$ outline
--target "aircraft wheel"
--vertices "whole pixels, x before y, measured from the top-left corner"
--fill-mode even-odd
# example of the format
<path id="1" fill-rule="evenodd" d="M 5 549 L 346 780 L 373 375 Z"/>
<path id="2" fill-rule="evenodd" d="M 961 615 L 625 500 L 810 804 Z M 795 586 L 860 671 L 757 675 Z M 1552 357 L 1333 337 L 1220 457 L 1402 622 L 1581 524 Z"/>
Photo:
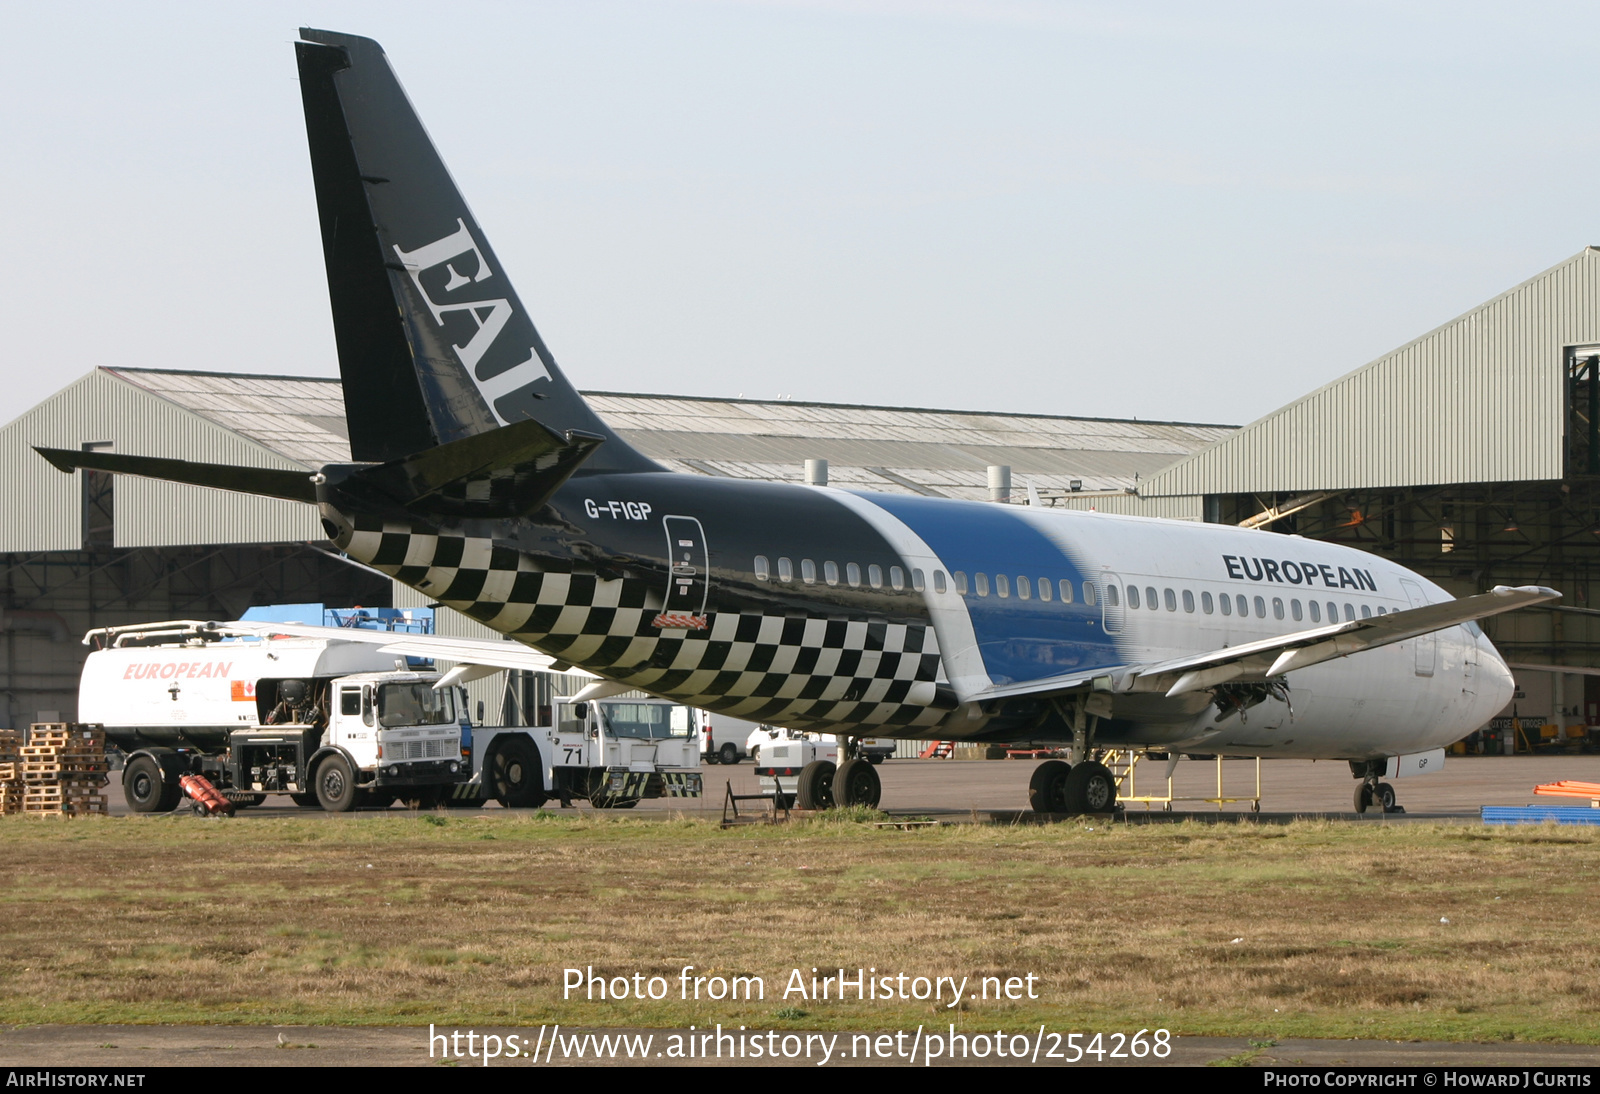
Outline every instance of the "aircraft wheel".
<path id="1" fill-rule="evenodd" d="M 835 763 L 823 760 L 814 760 L 803 767 L 798 777 L 796 797 L 798 809 L 826 809 L 835 806 L 834 791 Z"/>
<path id="2" fill-rule="evenodd" d="M 1099 814 L 1112 812 L 1116 809 L 1117 789 L 1116 780 L 1108 768 L 1097 762 L 1092 761 L 1079 764 L 1072 768 L 1065 782 L 1066 812 L 1076 814 Z"/>
<path id="3" fill-rule="evenodd" d="M 1362 782 L 1357 785 L 1354 796 L 1354 810 L 1359 814 L 1364 814 L 1374 805 L 1371 788 L 1366 782 Z"/>
<path id="4" fill-rule="evenodd" d="M 1373 798 L 1375 804 L 1385 813 L 1392 813 L 1397 811 L 1397 800 L 1395 791 L 1391 784 L 1380 782 L 1376 786 Z"/>
<path id="5" fill-rule="evenodd" d="M 717 755 L 720 763 L 724 765 L 736 765 L 740 759 L 739 753 L 736 745 L 731 742 L 723 743 Z"/>
<path id="6" fill-rule="evenodd" d="M 1042 813 L 1069 813 L 1066 795 L 1066 784 L 1072 769 L 1071 765 L 1061 760 L 1047 760 L 1036 768 L 1030 780 L 1029 791 L 1029 803 L 1032 811 Z"/>
<path id="7" fill-rule="evenodd" d="M 538 808 L 548 799 L 542 785 L 543 781 L 541 759 L 536 745 L 524 735 L 517 735 L 496 741 L 494 753 L 485 761 L 488 775 L 485 781 L 504 808 Z"/>
<path id="8" fill-rule="evenodd" d="M 123 775 L 123 781 L 126 800 L 134 812 L 143 813 L 168 812 L 177 806 L 182 796 L 181 790 L 175 782 L 169 783 L 160 764 L 149 756 L 139 756 L 126 765 Z"/>
<path id="9" fill-rule="evenodd" d="M 330 755 L 319 764 L 314 775 L 314 783 L 318 800 L 325 811 L 336 813 L 352 811 L 358 803 L 360 797 L 353 770 L 348 762 L 340 755 Z"/>
<path id="10" fill-rule="evenodd" d="M 840 806 L 863 806 L 876 809 L 881 797 L 881 782 L 870 762 L 861 758 L 848 761 L 837 769 L 832 782 L 832 794 L 834 802 Z"/>

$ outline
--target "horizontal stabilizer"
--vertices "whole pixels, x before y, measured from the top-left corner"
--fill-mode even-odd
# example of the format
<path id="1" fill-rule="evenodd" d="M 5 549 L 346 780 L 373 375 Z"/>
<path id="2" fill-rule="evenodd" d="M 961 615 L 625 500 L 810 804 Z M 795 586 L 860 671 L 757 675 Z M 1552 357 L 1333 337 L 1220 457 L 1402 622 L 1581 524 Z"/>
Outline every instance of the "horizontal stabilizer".
<path id="1" fill-rule="evenodd" d="M 524 420 L 485 433 L 470 435 L 405 458 L 355 472 L 347 482 L 371 486 L 413 511 L 443 515 L 494 518 L 521 516 L 540 508 L 605 439 L 597 435 L 569 429 L 564 436 L 533 420 Z"/>
<path id="2" fill-rule="evenodd" d="M 327 627 L 308 624 L 242 621 L 206 624 L 205 629 L 212 634 L 263 637 L 274 635 L 365 643 L 377 646 L 383 652 L 406 656 L 444 660 L 502 670 L 510 669 L 561 672 L 575 677 L 593 678 L 593 674 L 574 668 L 559 669 L 555 658 L 513 641 L 471 639 L 436 635 L 421 635 L 373 630 L 351 627 Z"/>
<path id="3" fill-rule="evenodd" d="M 127 455 L 98 451 L 36 447 L 35 451 L 61 471 L 71 473 L 79 469 L 102 471 L 309 503 L 317 502 L 316 492 L 309 472 L 200 463 L 176 459 Z"/>

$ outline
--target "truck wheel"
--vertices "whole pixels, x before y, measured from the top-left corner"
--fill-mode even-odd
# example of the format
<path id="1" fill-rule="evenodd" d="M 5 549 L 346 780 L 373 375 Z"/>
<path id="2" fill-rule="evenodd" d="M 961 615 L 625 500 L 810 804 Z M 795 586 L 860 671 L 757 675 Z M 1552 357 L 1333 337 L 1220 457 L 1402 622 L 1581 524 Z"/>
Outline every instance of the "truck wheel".
<path id="1" fill-rule="evenodd" d="M 319 764 L 314 775 L 314 783 L 318 800 L 324 810 L 333 813 L 350 812 L 357 806 L 358 790 L 354 773 L 348 761 L 338 755 L 330 755 Z"/>
<path id="2" fill-rule="evenodd" d="M 498 740 L 494 751 L 487 761 L 488 775 L 487 781 L 494 795 L 505 808 L 538 808 L 548 799 L 543 787 L 542 763 L 537 746 L 524 735 Z"/>
<path id="3" fill-rule="evenodd" d="M 881 785 L 878 775 L 866 759 L 856 758 L 839 767 L 833 781 L 833 800 L 840 806 L 860 806 L 876 808 L 881 798 Z"/>
<path id="4" fill-rule="evenodd" d="M 751 748 L 750 755 L 753 763 L 759 764 L 760 746 L 758 745 Z"/>
<path id="5" fill-rule="evenodd" d="M 815 760 L 808 763 L 802 768 L 797 781 L 796 796 L 798 809 L 825 809 L 834 807 L 834 777 L 836 773 L 836 764 L 823 760 Z"/>
<path id="6" fill-rule="evenodd" d="M 405 788 L 398 792 L 396 798 L 405 808 L 422 810 L 435 808 L 444 800 L 445 788 L 434 786 L 425 787 Z"/>
<path id="7" fill-rule="evenodd" d="M 718 752 L 718 758 L 723 765 L 735 765 L 740 761 L 740 756 L 737 748 L 731 741 L 723 744 Z"/>
<path id="8" fill-rule="evenodd" d="M 720 753 L 714 752 L 707 752 L 702 754 L 702 761 L 708 765 L 717 765 L 720 761 Z"/>
<path id="9" fill-rule="evenodd" d="M 314 793 L 290 794 L 290 796 L 295 805 L 302 808 L 321 808 L 320 803 Z"/>
<path id="10" fill-rule="evenodd" d="M 151 756 L 138 756 L 127 764 L 124 770 L 123 779 L 125 797 L 131 809 L 138 813 L 169 812 L 177 806 L 181 796 L 181 789 L 175 782 L 169 783 L 160 764 Z"/>

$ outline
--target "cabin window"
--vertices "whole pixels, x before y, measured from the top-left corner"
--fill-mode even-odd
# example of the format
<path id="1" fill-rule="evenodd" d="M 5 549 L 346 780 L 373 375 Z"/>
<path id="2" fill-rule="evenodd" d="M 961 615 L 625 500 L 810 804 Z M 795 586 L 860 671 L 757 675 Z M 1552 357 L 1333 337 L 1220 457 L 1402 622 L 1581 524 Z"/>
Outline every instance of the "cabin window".
<path id="1" fill-rule="evenodd" d="M 1361 614 L 1363 618 L 1371 618 L 1372 616 L 1371 606 L 1364 604 L 1361 607 Z"/>
<path id="2" fill-rule="evenodd" d="M 1038 584 L 1038 590 L 1040 599 L 1047 602 L 1051 600 L 1053 596 L 1053 584 L 1050 579 L 1044 578 L 1040 578 Z"/>
<path id="3" fill-rule="evenodd" d="M 1202 610 L 1205 614 L 1210 615 L 1214 613 L 1214 600 L 1212 594 L 1208 591 L 1204 591 L 1201 596 L 1201 604 Z"/>
<path id="4" fill-rule="evenodd" d="M 954 571 L 953 576 L 955 592 L 960 595 L 966 595 L 968 591 L 968 582 L 967 575 L 962 571 Z"/>
<path id="5" fill-rule="evenodd" d="M 1233 615 L 1232 598 L 1229 594 L 1223 594 L 1220 598 L 1220 603 L 1221 611 L 1224 616 L 1229 616 Z"/>
<path id="6" fill-rule="evenodd" d="M 1301 602 L 1297 599 L 1292 599 L 1290 605 L 1291 615 L 1294 621 L 1301 621 L 1303 618 L 1303 610 Z"/>
<path id="7" fill-rule="evenodd" d="M 1177 610 L 1177 605 L 1175 593 L 1170 587 L 1163 590 L 1163 602 L 1167 611 L 1174 612 Z"/>
<path id="8" fill-rule="evenodd" d="M 1355 612 L 1353 606 L 1347 602 L 1344 606 L 1344 617 L 1346 621 L 1355 621 Z"/>
<path id="9" fill-rule="evenodd" d="M 1274 618 L 1280 621 L 1284 619 L 1285 615 L 1284 604 L 1281 598 L 1275 597 L 1272 601 L 1272 607 Z"/>
<path id="10" fill-rule="evenodd" d="M 947 589 L 946 574 L 941 570 L 936 569 L 933 573 L 934 583 L 934 589 L 936 593 L 941 594 L 945 593 Z"/>
<path id="11" fill-rule="evenodd" d="M 1020 599 L 1027 600 L 1031 599 L 1032 595 L 1032 588 L 1030 579 L 1026 576 L 1019 576 L 1016 580 L 1017 593 Z"/>
<path id="12" fill-rule="evenodd" d="M 1010 581 L 1008 576 L 1003 574 L 997 574 L 995 578 L 995 585 L 997 596 L 1001 598 L 1009 598 L 1010 594 Z"/>
<path id="13" fill-rule="evenodd" d="M 883 576 L 881 567 L 876 564 L 870 564 L 868 568 L 868 582 L 871 587 L 875 589 L 883 588 Z"/>
<path id="14" fill-rule="evenodd" d="M 859 587 L 861 583 L 861 570 L 859 564 L 852 562 L 847 564 L 846 569 L 846 579 L 848 584 L 852 587 Z"/>
<path id="15" fill-rule="evenodd" d="M 1308 603 L 1310 619 L 1313 623 L 1317 623 L 1321 621 L 1321 613 L 1319 603 L 1313 600 Z"/>
<path id="16" fill-rule="evenodd" d="M 977 597 L 987 597 L 989 590 L 989 582 L 987 574 L 979 572 L 974 574 L 974 586 Z"/>
<path id="17" fill-rule="evenodd" d="M 915 591 L 920 592 L 924 591 L 926 585 L 924 573 L 920 568 L 913 568 L 911 572 L 912 576 L 912 586 Z"/>
<path id="18" fill-rule="evenodd" d="M 783 582 L 791 582 L 793 578 L 793 569 L 791 560 L 785 556 L 778 559 L 778 573 L 779 579 Z"/>
<path id="19" fill-rule="evenodd" d="M 346 716 L 359 716 L 361 712 L 361 694 L 358 688 L 341 689 L 341 703 L 340 714 Z"/>
<path id="20" fill-rule="evenodd" d="M 1088 607 L 1096 604 L 1096 589 L 1092 582 L 1084 581 L 1082 585 L 1083 593 L 1083 601 Z M 1111 603 L 1115 606 L 1115 588 L 1111 587 L 1112 598 Z M 1070 595 L 1071 588 L 1069 584 L 1063 581 L 1063 585 Z M 1063 597 L 1068 602 L 1072 602 L 1069 594 Z"/>
<path id="21" fill-rule="evenodd" d="M 1153 587 L 1146 587 L 1145 591 L 1146 595 L 1146 607 L 1153 611 L 1158 610 L 1159 604 L 1157 590 Z"/>
<path id="22" fill-rule="evenodd" d="M 1235 597 L 1236 602 L 1237 612 L 1240 617 L 1249 617 L 1249 607 L 1246 595 L 1240 594 Z"/>
<path id="23" fill-rule="evenodd" d="M 1257 618 L 1266 618 L 1266 605 L 1264 599 L 1260 595 L 1253 598 Z"/>
<path id="24" fill-rule="evenodd" d="M 1128 606 L 1133 609 L 1140 608 L 1140 595 L 1138 587 L 1130 585 L 1127 589 Z"/>
<path id="25" fill-rule="evenodd" d="M 827 584 L 831 586 L 836 586 L 839 582 L 839 569 L 837 563 L 833 561 L 826 561 L 824 564 L 824 578 Z"/>
<path id="26" fill-rule="evenodd" d="M 1192 614 L 1195 610 L 1195 599 L 1191 590 L 1185 589 L 1182 593 L 1184 612 Z"/>
<path id="27" fill-rule="evenodd" d="M 1106 586 L 1107 605 L 1113 608 L 1119 606 L 1118 598 L 1119 596 L 1118 587 L 1114 585 L 1110 585 Z M 1092 586 L 1085 582 L 1086 593 L 1092 590 Z"/>
<path id="28" fill-rule="evenodd" d="M 816 567 L 814 561 L 810 559 L 801 559 L 801 576 L 804 583 L 810 584 L 814 584 L 816 579 Z"/>
<path id="29" fill-rule="evenodd" d="M 1384 606 L 1380 605 L 1377 609 L 1377 615 L 1380 616 L 1387 614 L 1387 610 Z"/>
<path id="30" fill-rule="evenodd" d="M 1059 582 L 1060 599 L 1063 603 L 1072 604 L 1074 599 L 1073 595 L 1074 591 L 1072 581 L 1062 578 Z M 1089 583 L 1085 581 L 1085 602 L 1089 604 L 1094 603 L 1092 592 Z"/>
<path id="31" fill-rule="evenodd" d="M 757 580 L 765 581 L 770 579 L 769 561 L 767 557 L 763 555 L 756 555 L 754 561 L 754 574 Z"/>
<path id="32" fill-rule="evenodd" d="M 898 566 L 891 566 L 889 571 L 890 575 L 890 586 L 896 591 L 902 591 L 905 587 L 905 577 L 903 569 Z"/>

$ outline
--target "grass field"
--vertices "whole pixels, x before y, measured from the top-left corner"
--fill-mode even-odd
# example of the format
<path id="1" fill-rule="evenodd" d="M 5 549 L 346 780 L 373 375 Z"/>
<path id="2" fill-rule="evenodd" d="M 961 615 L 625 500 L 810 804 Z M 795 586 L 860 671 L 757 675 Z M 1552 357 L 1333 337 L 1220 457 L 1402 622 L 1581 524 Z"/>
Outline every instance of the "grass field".
<path id="1" fill-rule="evenodd" d="M 557 1020 L 570 1025 L 738 1025 L 871 1030 L 953 1021 L 962 1028 L 1134 1029 L 1165 1027 L 1182 1034 L 1600 1042 L 1600 948 L 1591 925 L 1600 889 L 1600 836 L 1590 829 L 1338 824 L 959 826 L 898 832 L 840 820 L 725 830 L 697 821 L 401 814 L 210 821 L 182 818 L 0 821 L 0 1023 L 165 1022 L 500 1025 Z M 1038 976 L 1037 1001 L 968 1001 L 954 1012 L 927 1002 L 818 1002 L 780 997 L 792 968 L 939 976 Z M 664 1002 L 562 1000 L 563 968 L 591 966 L 607 975 L 661 975 L 672 989 Z M 681 1002 L 678 976 L 685 964 L 703 976 L 760 975 L 767 997 L 758 1002 Z"/>

